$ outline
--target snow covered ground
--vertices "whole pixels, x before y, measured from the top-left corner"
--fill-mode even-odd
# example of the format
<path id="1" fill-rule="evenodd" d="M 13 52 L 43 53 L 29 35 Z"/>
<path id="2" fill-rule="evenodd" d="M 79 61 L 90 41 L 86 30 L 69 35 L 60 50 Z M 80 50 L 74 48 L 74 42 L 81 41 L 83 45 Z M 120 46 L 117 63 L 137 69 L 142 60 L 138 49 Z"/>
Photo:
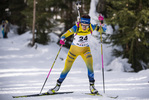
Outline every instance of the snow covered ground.
<path id="1" fill-rule="evenodd" d="M 61 87 L 60 91 L 73 91 L 73 94 L 56 95 L 48 96 L 35 97 L 21 98 L 12 98 L 12 96 L 18 95 L 35 94 L 40 92 L 42 86 L 55 58 L 58 51 L 60 47 L 54 42 L 49 44 L 45 46 L 37 44 L 38 46 L 36 50 L 35 47 L 31 48 L 27 47 L 28 42 L 29 44 L 29 40 L 33 36 L 28 32 L 24 34 L 19 36 L 15 35 L 6 39 L 0 39 L 0 100 L 112 100 L 111 98 L 95 96 L 86 95 L 83 93 L 89 93 L 89 85 L 87 75 L 87 70 L 84 62 L 81 57 L 78 57 L 74 63 L 73 66 L 66 79 L 63 83 Z M 105 78 L 106 94 L 109 95 L 114 96 L 118 95 L 119 96 L 117 100 L 149 100 L 149 70 L 145 70 L 138 73 L 130 73 L 119 70 L 119 64 L 121 68 L 124 63 L 118 60 L 110 55 L 111 48 L 104 44 L 104 62 L 108 63 L 114 61 L 114 64 L 105 64 L 105 68 L 109 67 L 116 70 L 112 71 L 105 71 Z M 91 49 L 94 60 L 95 79 L 96 81 L 95 85 L 99 92 L 103 94 L 102 83 L 102 75 L 100 59 L 100 45 L 97 40 L 93 37 L 91 40 Z M 65 59 L 68 51 L 69 50 L 63 47 L 55 64 L 43 91 L 44 93 L 50 88 L 54 87 L 59 76 L 64 66 Z M 59 38 L 52 35 L 53 42 Z"/>
<path id="2" fill-rule="evenodd" d="M 35 97 L 21 98 L 12 98 L 12 96 L 20 95 L 33 94 L 39 93 L 44 82 L 52 65 L 58 51 L 60 47 L 55 43 L 59 38 L 51 34 L 51 38 L 53 42 L 45 46 L 37 44 L 37 49 L 28 47 L 27 46 L 32 36 L 29 32 L 19 36 L 14 34 L 14 30 L 11 30 L 8 35 L 9 39 L 4 39 L 0 38 L 0 100 L 113 100 L 105 96 L 103 97 L 86 95 L 85 93 L 89 93 L 89 84 L 87 76 L 87 70 L 84 62 L 81 57 L 78 57 L 74 63 L 71 70 L 62 85 L 60 91 L 73 91 L 73 94 L 56 95 L 48 96 Z M 132 70 L 127 62 L 127 59 L 116 58 L 110 55 L 113 48 L 106 44 L 103 44 L 104 58 L 104 66 L 106 70 L 112 69 L 114 71 L 105 71 L 105 80 L 106 94 L 112 96 L 119 96 L 116 100 L 149 100 L 149 70 L 144 70 L 138 73 L 129 73 L 124 71 L 128 71 Z M 90 45 L 93 57 L 94 65 L 95 78 L 96 82 L 95 85 L 99 92 L 103 94 L 102 76 L 101 63 L 101 50 L 99 42 L 95 37 L 92 37 Z M 55 64 L 47 82 L 44 88 L 43 92 L 46 92 L 49 88 L 53 88 L 56 84 L 56 80 L 58 79 L 60 74 L 63 69 L 68 49 L 62 47 L 62 49 Z M 96 6 L 99 0 L 91 0 L 90 14 L 92 18 L 92 23 L 96 23 L 98 13 L 96 11 Z M 107 34 L 112 34 L 112 27 L 108 26 Z M 2 37 L 2 34 L 0 34 L 0 37 Z M 1 28 L 0 31 L 1 33 Z"/>

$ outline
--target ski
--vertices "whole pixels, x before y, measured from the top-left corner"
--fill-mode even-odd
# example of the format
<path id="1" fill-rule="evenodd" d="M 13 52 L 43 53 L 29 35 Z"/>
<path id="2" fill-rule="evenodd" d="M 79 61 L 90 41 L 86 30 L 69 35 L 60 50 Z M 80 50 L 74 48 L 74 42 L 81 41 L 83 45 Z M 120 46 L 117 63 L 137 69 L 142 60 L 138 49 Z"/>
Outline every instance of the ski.
<path id="1" fill-rule="evenodd" d="M 29 97 L 34 97 L 41 96 L 54 95 L 61 94 L 65 94 L 74 93 L 72 92 L 60 92 L 50 93 L 50 94 L 47 92 L 40 94 L 35 94 L 27 95 L 17 96 L 13 96 L 11 97 L 16 98 Z"/>
<path id="2" fill-rule="evenodd" d="M 28 95 L 16 96 L 12 96 L 13 98 L 17 98 L 30 97 L 35 97 L 42 96 L 55 95 L 62 94 L 66 94 L 75 93 L 73 92 L 59 92 L 48 94 L 50 93 L 44 92 L 46 93 L 38 94 L 34 94 Z M 105 97 L 103 96 L 115 99 L 119 97 L 117 96 L 113 97 L 115 96 L 107 96 L 100 94 L 95 94 L 89 93 L 85 93 L 85 94 L 93 96 L 98 96 Z"/>
<path id="3" fill-rule="evenodd" d="M 103 95 L 98 93 L 98 94 L 86 93 L 85 94 L 93 96 L 99 96 L 104 97 L 105 96 L 106 97 L 115 99 L 119 97 L 117 96 L 109 96 Z"/>

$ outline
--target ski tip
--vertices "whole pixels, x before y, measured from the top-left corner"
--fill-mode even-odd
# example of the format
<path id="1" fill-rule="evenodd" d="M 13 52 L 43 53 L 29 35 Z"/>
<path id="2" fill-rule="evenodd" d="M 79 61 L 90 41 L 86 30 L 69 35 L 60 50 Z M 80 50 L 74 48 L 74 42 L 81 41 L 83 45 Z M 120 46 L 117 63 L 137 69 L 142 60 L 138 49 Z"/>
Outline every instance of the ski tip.
<path id="1" fill-rule="evenodd" d="M 26 97 L 28 96 L 11 96 L 14 98 Z"/>
<path id="2" fill-rule="evenodd" d="M 14 98 L 15 98 L 15 96 L 11 96 Z"/>
<path id="3" fill-rule="evenodd" d="M 11 96 L 14 98 L 20 98 L 17 96 Z"/>
<path id="4" fill-rule="evenodd" d="M 114 97 L 115 99 L 119 97 L 117 96 Z"/>
<path id="5" fill-rule="evenodd" d="M 110 98 L 116 99 L 119 97 L 117 96 L 106 96 Z"/>
<path id="6" fill-rule="evenodd" d="M 111 98 L 116 99 L 119 97 L 117 96 L 108 96 L 103 94 L 99 94 L 98 92 L 98 94 L 86 93 L 85 94 L 93 96 L 98 96 Z"/>

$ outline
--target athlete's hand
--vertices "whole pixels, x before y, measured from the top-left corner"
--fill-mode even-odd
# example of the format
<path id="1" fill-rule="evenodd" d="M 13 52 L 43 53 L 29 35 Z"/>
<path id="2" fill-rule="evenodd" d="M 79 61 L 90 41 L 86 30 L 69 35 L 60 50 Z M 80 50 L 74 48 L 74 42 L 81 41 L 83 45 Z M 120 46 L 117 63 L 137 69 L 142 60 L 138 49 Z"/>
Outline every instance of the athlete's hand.
<path id="1" fill-rule="evenodd" d="M 98 20 L 102 23 L 100 24 L 103 24 L 104 16 L 103 18 L 102 14 L 99 14 Z"/>
<path id="2" fill-rule="evenodd" d="M 65 44 L 65 40 L 63 39 L 61 39 L 60 42 L 61 45 L 64 45 Z"/>

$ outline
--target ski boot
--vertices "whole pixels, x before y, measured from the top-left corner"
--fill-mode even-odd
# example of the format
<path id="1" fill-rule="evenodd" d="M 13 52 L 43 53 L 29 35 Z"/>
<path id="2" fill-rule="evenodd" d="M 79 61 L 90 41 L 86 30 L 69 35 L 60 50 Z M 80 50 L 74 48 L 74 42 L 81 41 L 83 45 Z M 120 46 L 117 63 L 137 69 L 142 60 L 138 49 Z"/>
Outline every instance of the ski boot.
<path id="1" fill-rule="evenodd" d="M 89 89 L 90 87 L 90 92 L 93 94 L 99 94 L 97 89 L 95 89 L 94 82 L 90 82 L 90 86 Z"/>
<path id="2" fill-rule="evenodd" d="M 59 90 L 61 85 L 61 84 L 58 80 L 57 83 L 55 87 L 51 89 L 48 90 L 49 95 L 50 94 L 53 94 Z"/>

